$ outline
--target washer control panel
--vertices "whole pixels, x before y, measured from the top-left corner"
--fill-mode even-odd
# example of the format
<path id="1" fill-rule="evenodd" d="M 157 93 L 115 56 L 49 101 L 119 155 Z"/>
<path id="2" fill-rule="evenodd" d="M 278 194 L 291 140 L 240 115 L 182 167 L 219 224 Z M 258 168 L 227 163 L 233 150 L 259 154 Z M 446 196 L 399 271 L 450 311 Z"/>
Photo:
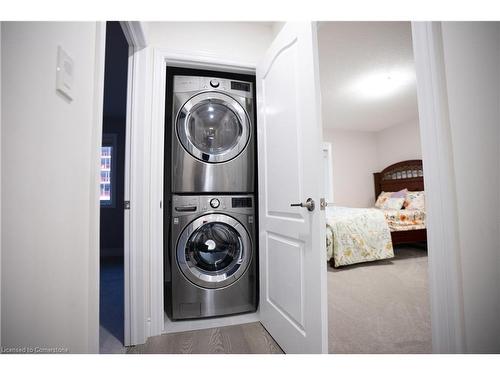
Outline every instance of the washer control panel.
<path id="1" fill-rule="evenodd" d="M 223 195 L 214 196 L 206 195 L 199 196 L 181 195 L 173 195 L 172 204 L 172 212 L 173 216 L 177 217 L 212 211 L 222 211 L 244 213 L 254 213 L 254 197 L 250 195 L 225 196 Z"/>

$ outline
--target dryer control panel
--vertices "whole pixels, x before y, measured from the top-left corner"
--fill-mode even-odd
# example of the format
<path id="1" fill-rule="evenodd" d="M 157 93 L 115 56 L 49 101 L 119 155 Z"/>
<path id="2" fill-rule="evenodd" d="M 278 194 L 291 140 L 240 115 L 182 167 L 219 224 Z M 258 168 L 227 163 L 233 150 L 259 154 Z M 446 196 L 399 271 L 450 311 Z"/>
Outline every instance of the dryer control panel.
<path id="1" fill-rule="evenodd" d="M 224 91 L 237 96 L 253 99 L 253 83 L 249 82 L 227 79 L 210 77 L 188 76 L 174 76 L 174 92 L 178 93 L 185 92 L 195 92 L 205 90 L 209 90 Z"/>

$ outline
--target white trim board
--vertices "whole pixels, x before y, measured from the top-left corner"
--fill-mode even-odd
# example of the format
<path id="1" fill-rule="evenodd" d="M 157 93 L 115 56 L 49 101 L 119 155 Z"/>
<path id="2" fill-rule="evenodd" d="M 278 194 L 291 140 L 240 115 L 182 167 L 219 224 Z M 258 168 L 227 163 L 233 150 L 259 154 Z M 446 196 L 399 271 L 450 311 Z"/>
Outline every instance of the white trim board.
<path id="1" fill-rule="evenodd" d="M 256 322 L 260 321 L 258 310 L 257 312 L 224 317 L 195 320 L 180 321 L 172 322 L 165 313 L 165 317 L 164 315 L 165 327 L 163 334 L 196 330 L 229 326 Z"/>
<path id="2" fill-rule="evenodd" d="M 412 22 L 413 47 L 417 79 L 417 92 L 425 183 L 427 206 L 429 276 L 432 338 L 433 353 L 465 353 L 465 342 L 460 251 L 456 193 L 450 126 L 442 41 L 441 26 L 440 22 Z"/>
<path id="3" fill-rule="evenodd" d="M 147 42 L 146 33 L 144 28 L 144 24 L 140 21 L 121 21 L 119 22 L 129 46 L 134 47 L 135 51 L 141 50 L 147 46 Z"/>
<path id="4" fill-rule="evenodd" d="M 100 155 L 102 135 L 103 108 L 104 92 L 105 60 L 106 22 L 96 22 L 96 36 L 95 57 L 94 80 L 93 123 L 92 129 L 91 142 L 90 178 L 89 185 L 90 194 L 89 223 L 89 252 L 88 265 L 89 269 L 88 290 L 88 353 L 99 353 L 99 311 L 100 307 L 99 288 L 100 278 L 99 274 L 100 244 Z"/>
<path id="5" fill-rule="evenodd" d="M 150 62 L 148 49 L 144 47 L 145 40 L 139 36 L 145 33 L 140 31 L 143 23 L 137 22 L 121 22 L 122 29 L 129 44 L 128 76 L 127 81 L 127 97 L 125 171 L 125 183 L 124 200 L 130 201 L 130 209 L 124 211 L 124 274 L 125 278 L 124 335 L 125 346 L 143 344 L 149 336 L 147 300 L 147 278 L 149 266 L 148 260 L 149 238 L 149 171 L 145 166 L 150 164 L 149 142 L 150 132 L 150 127 L 145 125 L 150 123 L 150 106 L 149 101 L 150 81 L 146 77 L 150 76 Z"/>
<path id="6" fill-rule="evenodd" d="M 328 176 L 324 177 L 328 180 L 328 184 L 330 187 L 329 191 L 324 192 L 325 196 L 325 201 L 326 199 L 327 204 L 333 204 L 334 200 L 334 184 L 333 178 L 334 180 L 333 171 L 333 162 L 332 143 L 330 142 L 322 142 L 322 150 L 323 152 L 327 151 L 328 164 L 329 168 L 328 169 Z"/>
<path id="7" fill-rule="evenodd" d="M 151 322 L 149 336 L 159 335 L 166 332 L 173 332 L 192 329 L 212 328 L 216 326 L 230 325 L 232 321 L 234 325 L 258 320 L 258 313 L 226 318 L 209 319 L 192 322 L 172 322 L 164 315 L 163 292 L 163 200 L 164 150 L 166 70 L 167 66 L 183 67 L 214 70 L 239 73 L 255 74 L 255 66 L 251 64 L 244 64 L 232 61 L 220 59 L 202 52 L 194 54 L 189 54 L 167 49 L 153 49 L 153 86 L 150 99 L 152 108 L 151 135 L 150 140 L 151 160 L 150 179 L 149 183 L 150 189 L 150 217 L 151 229 L 149 233 L 151 241 L 150 246 L 150 273 L 149 277 Z"/>
<path id="8" fill-rule="evenodd" d="M 2 242 L 2 235 L 1 206 L 2 208 L 1 201 L 1 170 L 2 172 L 1 163 L 1 135 L 2 131 L 1 122 L 1 112 L 2 114 L 1 105 L 2 102 L 1 97 L 1 86 L 2 88 L 1 81 L 2 81 L 1 76 L 1 33 L 2 23 L 0 20 L 0 348 L 1 346 L 1 320 L 2 322 L 1 315 L 1 297 L 3 293 L 2 294 L 1 283 L 1 274 Z"/>

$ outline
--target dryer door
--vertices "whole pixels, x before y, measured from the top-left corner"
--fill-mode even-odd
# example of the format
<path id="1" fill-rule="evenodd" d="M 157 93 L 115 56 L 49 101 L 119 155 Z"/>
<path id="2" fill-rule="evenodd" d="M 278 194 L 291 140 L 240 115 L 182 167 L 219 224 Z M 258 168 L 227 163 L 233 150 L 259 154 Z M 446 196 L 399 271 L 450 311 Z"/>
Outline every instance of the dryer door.
<path id="1" fill-rule="evenodd" d="M 176 126 L 177 135 L 184 148 L 193 156 L 201 161 L 213 163 L 224 162 L 232 159 L 238 155 L 245 149 L 251 133 L 249 119 L 243 107 L 233 98 L 223 93 L 217 92 L 204 92 L 191 97 L 183 106 L 177 115 Z"/>
<path id="2" fill-rule="evenodd" d="M 227 215 L 221 214 L 208 214 L 195 220 L 184 229 L 177 243 L 177 261 L 180 268 L 185 277 L 198 286 L 206 288 L 220 288 L 230 285 L 243 275 L 249 264 L 252 257 L 251 241 L 247 232 L 240 222 Z"/>

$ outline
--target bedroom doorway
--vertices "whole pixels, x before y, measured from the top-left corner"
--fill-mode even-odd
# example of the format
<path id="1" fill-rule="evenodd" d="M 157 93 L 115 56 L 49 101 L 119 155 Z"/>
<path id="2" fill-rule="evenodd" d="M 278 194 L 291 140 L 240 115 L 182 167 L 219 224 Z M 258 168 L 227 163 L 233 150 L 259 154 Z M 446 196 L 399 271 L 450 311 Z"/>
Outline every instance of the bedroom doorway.
<path id="1" fill-rule="evenodd" d="M 327 209 L 327 228 L 329 343 L 329 353 L 432 353 L 425 213 L 424 175 L 423 171 L 411 26 L 410 22 L 320 22 L 318 30 L 318 41 L 322 98 L 323 142 L 331 144 L 331 168 L 326 171 L 325 197 L 329 197 Z"/>

